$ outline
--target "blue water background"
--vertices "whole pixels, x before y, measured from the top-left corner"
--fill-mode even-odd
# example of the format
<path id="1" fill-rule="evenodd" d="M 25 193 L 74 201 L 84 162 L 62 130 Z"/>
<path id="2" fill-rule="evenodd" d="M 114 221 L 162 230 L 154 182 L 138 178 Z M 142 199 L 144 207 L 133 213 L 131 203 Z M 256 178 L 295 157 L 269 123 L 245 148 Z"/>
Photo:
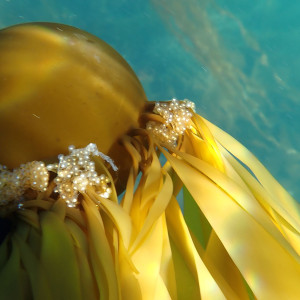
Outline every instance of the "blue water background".
<path id="1" fill-rule="evenodd" d="M 37 21 L 59 22 L 75 26 L 93 33 L 107 42 L 123 55 L 133 68 L 142 82 L 149 100 L 166 100 L 175 97 L 179 99 L 187 98 L 196 102 L 198 112 L 231 134 L 253 152 L 293 196 L 300 201 L 300 137 L 300 78 L 298 74 L 300 69 L 299 51 L 300 45 L 300 2 L 296 1 L 271 0 L 263 1 L 188 0 L 184 1 L 149 0 L 83 1 L 76 0 L 44 1 L 22 0 L 0 0 L 0 28 L 19 23 Z"/>

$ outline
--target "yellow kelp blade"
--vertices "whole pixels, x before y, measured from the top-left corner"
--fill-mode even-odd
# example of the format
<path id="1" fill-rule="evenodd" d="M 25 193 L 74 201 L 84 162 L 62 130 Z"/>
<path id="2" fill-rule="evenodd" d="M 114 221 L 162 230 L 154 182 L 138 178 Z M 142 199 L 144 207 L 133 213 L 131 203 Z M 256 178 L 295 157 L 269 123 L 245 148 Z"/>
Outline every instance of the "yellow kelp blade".
<path id="1" fill-rule="evenodd" d="M 86 215 L 87 221 L 87 234 L 89 241 L 90 253 L 90 257 L 93 270 L 94 274 L 100 293 L 100 299 L 105 299 L 112 300 L 119 299 L 120 293 L 118 280 L 115 268 L 114 260 L 112 256 L 111 250 L 105 232 L 105 230 L 101 216 L 98 209 L 92 200 L 85 196 L 85 200 L 83 202 L 83 207 Z"/>
<path id="2" fill-rule="evenodd" d="M 247 170 L 233 157 L 228 153 L 224 157 L 229 161 L 241 177 L 245 182 L 255 197 L 270 215 L 272 219 L 275 224 L 285 237 L 289 243 L 294 249 L 296 251 L 296 255 L 295 255 L 300 263 L 300 232 L 293 225 L 289 221 L 291 220 L 290 216 L 288 212 L 279 208 L 276 202 L 275 203 L 271 200 L 271 196 L 257 180 L 255 180 Z M 273 202 L 273 207 L 269 204 Z"/>
<path id="3" fill-rule="evenodd" d="M 210 236 L 209 242 L 206 249 L 202 256 L 200 255 L 211 274 L 218 284 L 226 296 L 226 299 L 255 299 L 254 295 L 249 286 L 245 281 L 243 277 L 226 250 L 218 237 L 214 231 Z M 201 253 L 203 249 L 200 250 L 200 246 L 196 239 L 193 238 L 196 248 L 199 254 Z"/>
<path id="4" fill-rule="evenodd" d="M 142 198 L 141 207 L 142 209 L 151 201 L 156 197 L 157 192 L 160 188 L 161 183 L 162 175 L 161 165 L 158 157 L 155 152 L 153 148 L 151 148 L 152 156 L 152 161 L 150 165 L 148 167 L 143 175 L 144 179 L 145 177 L 145 182 L 143 186 Z"/>
<path id="5" fill-rule="evenodd" d="M 160 274 L 161 266 L 161 262 L 163 251 L 163 241 L 165 240 L 164 235 L 165 234 L 163 220 L 164 214 L 156 220 L 151 227 L 144 238 L 142 243 L 137 247 L 136 251 L 132 254 L 131 259 L 138 272 L 136 275 L 136 277 L 139 283 L 142 296 L 143 296 L 142 300 L 149 300 L 172 299 L 169 293 L 165 283 L 164 283 Z"/>
<path id="6" fill-rule="evenodd" d="M 184 161 L 188 163 L 208 178 L 221 189 L 232 197 L 233 200 L 238 204 L 260 224 L 270 234 L 288 251 L 298 260 L 299 258 L 286 239 L 285 240 L 281 233 L 271 220 L 269 216 L 266 212 L 259 204 L 254 194 L 251 194 L 248 190 L 245 190 L 238 184 L 225 174 L 219 171 L 205 162 L 186 153 L 181 153 L 176 151 L 175 153 L 180 157 L 184 159 Z"/>
<path id="7" fill-rule="evenodd" d="M 124 246 L 120 241 L 118 251 L 118 258 L 119 278 L 120 288 L 122 296 L 122 299 L 130 299 L 139 300 L 143 299 L 143 295 L 139 281 L 136 275 L 138 272 L 136 268 L 131 261 L 131 258 L 128 257 L 128 253 Z"/>
<path id="8" fill-rule="evenodd" d="M 257 159 L 252 153 L 232 137 L 211 123 L 206 120 L 205 121 L 221 145 L 220 149 L 225 158 L 232 164 L 237 172 L 244 180 L 252 191 L 257 197 L 263 206 L 267 209 L 274 219 L 274 223 L 279 227 L 280 227 L 287 239 L 300 256 L 300 219 L 299 206 L 296 202 L 278 182 L 273 177 Z M 241 161 L 251 170 L 260 182 L 261 186 L 251 179 L 248 173 L 231 155 L 231 154 L 238 158 Z"/>
<path id="9" fill-rule="evenodd" d="M 185 162 L 171 155 L 164 150 L 164 154 L 195 200 L 221 241 L 225 248 L 258 299 L 279 299 L 288 298 L 293 299 L 296 295 L 300 295 L 300 288 L 299 284 L 300 268 L 299 263 L 258 223 L 238 204 L 226 193 L 213 182 L 200 172 Z"/>
<path id="10" fill-rule="evenodd" d="M 288 215 L 290 216 L 286 220 L 290 223 L 300 232 L 300 218 L 299 207 L 296 202 L 278 182 L 274 178 L 258 160 L 251 152 L 236 140 L 228 134 L 213 124 L 203 118 L 209 128 L 217 140 L 226 150 L 220 149 L 224 155 L 228 154 L 227 151 L 228 151 L 246 165 L 253 173 L 262 185 L 271 196 L 270 200 L 273 200 L 268 204 L 272 207 L 276 207 L 279 214 Z"/>
<path id="11" fill-rule="evenodd" d="M 127 185 L 128 188 L 121 204 L 125 211 L 128 211 L 132 220 L 133 228 L 132 242 L 129 249 L 124 249 L 124 245 L 120 242 L 120 253 L 119 251 L 122 294 L 127 299 L 147 299 L 151 300 L 156 299 L 176 299 L 175 277 L 170 243 L 169 241 L 164 212 L 172 196 L 173 188 L 171 177 L 163 170 L 153 147 L 150 147 L 148 155 L 152 157 L 143 168 L 140 178 L 136 179 L 133 170 L 130 173 L 129 181 Z M 135 150 L 131 149 L 133 165 L 138 163 L 139 157 L 135 154 Z M 134 178 L 137 182 L 137 187 L 134 192 Z M 125 259 L 128 254 L 130 259 Z"/>
<path id="12" fill-rule="evenodd" d="M 192 197 L 186 188 L 184 186 L 184 218 L 192 235 L 193 241 L 198 252 L 212 276 L 222 290 L 227 299 L 251 299 L 249 296 L 247 287 L 241 274 L 213 230 L 197 204 Z"/>
<path id="13" fill-rule="evenodd" d="M 176 283 L 174 265 L 170 239 L 168 231 L 167 223 L 166 218 L 164 213 L 164 216 L 162 220 L 163 224 L 163 240 L 161 262 L 160 269 L 160 273 L 161 279 L 164 283 L 169 293 L 172 300 L 177 300 L 177 294 Z"/>
<path id="14" fill-rule="evenodd" d="M 206 124 L 198 114 L 194 114 L 192 119 L 194 123 L 195 129 L 189 134 L 194 136 L 190 138 L 190 141 L 193 146 L 196 156 L 201 158 L 209 163 L 214 166 L 221 171 L 224 171 L 224 167 L 220 151 L 214 138 Z"/>
<path id="15" fill-rule="evenodd" d="M 114 202 L 109 199 L 103 198 L 96 194 L 94 190 L 93 189 L 89 189 L 88 191 L 87 189 L 87 195 L 97 203 L 98 202 L 101 209 L 103 209 L 112 221 L 116 227 L 123 241 L 126 248 L 128 248 L 131 240 L 132 231 L 132 227 L 131 220 L 129 216 L 122 208 L 119 204 Z"/>
<path id="16" fill-rule="evenodd" d="M 154 222 L 162 215 L 170 200 L 172 195 L 173 187 L 172 182 L 170 177 L 167 173 L 165 174 L 164 175 L 165 179 L 163 185 L 159 191 L 156 191 L 157 195 L 154 200 L 145 219 L 142 227 L 131 247 L 131 252 L 134 252 L 136 248 L 142 241 L 145 236 L 150 229 Z"/>
<path id="17" fill-rule="evenodd" d="M 199 129 L 194 134 L 189 136 L 193 145 L 197 142 L 194 152 L 197 153 L 197 157 L 201 158 L 201 151 L 205 151 L 202 147 L 199 135 L 205 140 L 212 140 L 213 138 L 207 126 L 209 126 L 215 131 L 216 135 L 221 140 L 214 142 L 212 153 L 222 153 L 223 157 L 223 162 L 226 166 L 226 174 L 241 186 L 246 193 L 248 189 L 252 197 L 243 202 L 248 208 L 244 208 L 249 212 L 251 211 L 254 218 L 261 221 L 258 211 L 249 208 L 251 202 L 251 206 L 259 204 L 268 212 L 270 221 L 273 222 L 285 237 L 288 242 L 296 251 L 295 257 L 299 262 L 300 246 L 300 216 L 298 210 L 298 206 L 296 202 L 280 185 L 254 156 L 250 151 L 229 135 L 197 114 L 193 117 L 195 128 Z M 260 181 L 258 182 L 232 155 L 233 154 L 249 167 Z M 241 202 L 243 197 L 238 198 L 234 198 L 243 206 Z M 195 165 L 192 158 L 188 160 L 190 164 Z M 236 187 L 229 192 L 233 196 L 232 192 L 236 191 Z M 205 132 L 201 131 L 201 127 L 206 128 Z M 181 153 L 181 156 L 187 155 L 185 153 Z M 223 143 L 222 147 L 219 142 Z M 197 146 L 199 153 L 196 151 Z M 266 224 L 262 225 L 267 228 Z M 218 160 L 218 156 L 214 159 Z M 204 136 L 207 135 L 208 139 Z"/>
<path id="18" fill-rule="evenodd" d="M 171 246 L 176 278 L 176 284 L 178 296 L 178 300 L 183 299 L 196 299 L 194 300 L 203 299 L 225 299 L 224 295 L 202 261 L 197 252 L 179 206 L 175 198 L 172 199 L 166 211 L 168 231 L 170 236 Z"/>
<path id="19" fill-rule="evenodd" d="M 129 176 L 127 181 L 125 193 L 123 198 L 121 202 L 121 204 L 125 212 L 129 213 L 131 209 L 132 205 L 133 196 L 134 192 L 134 187 L 135 181 L 133 168 L 131 168 L 129 172 Z"/>

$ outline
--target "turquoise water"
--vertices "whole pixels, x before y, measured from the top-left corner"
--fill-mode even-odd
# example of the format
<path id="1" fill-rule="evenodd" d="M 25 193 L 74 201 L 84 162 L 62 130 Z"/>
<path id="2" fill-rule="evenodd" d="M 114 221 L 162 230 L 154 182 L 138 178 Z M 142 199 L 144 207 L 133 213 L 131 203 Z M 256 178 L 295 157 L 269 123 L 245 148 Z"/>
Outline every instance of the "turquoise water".
<path id="1" fill-rule="evenodd" d="M 179 99 L 187 98 L 196 102 L 198 112 L 230 133 L 249 148 L 296 199 L 300 200 L 299 172 L 300 168 L 300 120 L 300 79 L 298 75 L 300 64 L 298 57 L 300 45 L 300 22 L 299 18 L 300 6 L 297 1 L 289 1 L 288 7 L 283 0 L 255 1 L 217 1 L 190 0 L 114 1 L 70 1 L 0 0 L 0 28 L 18 23 L 37 21 L 46 21 L 64 23 L 75 26 L 93 33 L 107 42 L 120 52 L 131 65 L 140 79 L 150 100 L 166 100 L 175 97 Z"/>

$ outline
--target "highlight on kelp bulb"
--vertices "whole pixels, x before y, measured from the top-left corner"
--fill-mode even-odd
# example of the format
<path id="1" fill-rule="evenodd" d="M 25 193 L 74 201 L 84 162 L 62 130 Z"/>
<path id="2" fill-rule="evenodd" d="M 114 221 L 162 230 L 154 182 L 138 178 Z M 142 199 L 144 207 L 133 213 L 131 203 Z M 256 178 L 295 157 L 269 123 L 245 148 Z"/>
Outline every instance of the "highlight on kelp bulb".
<path id="1" fill-rule="evenodd" d="M 0 61 L 1 65 L 0 92 L 1 109 L 0 114 L 0 142 L 1 146 L 0 155 L 0 161 L 9 167 L 13 168 L 31 160 L 48 159 L 66 151 L 69 145 L 85 146 L 92 141 L 98 145 L 100 151 L 107 153 L 116 139 L 126 132 L 130 127 L 137 127 L 139 114 L 143 108 L 146 98 L 141 84 L 128 64 L 114 49 L 98 38 L 80 30 L 66 25 L 46 23 L 33 23 L 10 27 L 0 31 Z"/>
<path id="2" fill-rule="evenodd" d="M 0 214 L 12 225 L 0 246 L 0 295 L 7 299 L 241 299 L 298 299 L 300 295 L 300 235 L 299 205 L 248 150 L 231 136 L 196 113 L 194 103 L 188 100 L 148 101 L 141 85 L 133 70 L 119 54 L 102 40 L 86 32 L 70 26 L 51 23 L 28 23 L 0 29 Z M 183 193 L 183 203 L 181 208 L 178 201 Z"/>

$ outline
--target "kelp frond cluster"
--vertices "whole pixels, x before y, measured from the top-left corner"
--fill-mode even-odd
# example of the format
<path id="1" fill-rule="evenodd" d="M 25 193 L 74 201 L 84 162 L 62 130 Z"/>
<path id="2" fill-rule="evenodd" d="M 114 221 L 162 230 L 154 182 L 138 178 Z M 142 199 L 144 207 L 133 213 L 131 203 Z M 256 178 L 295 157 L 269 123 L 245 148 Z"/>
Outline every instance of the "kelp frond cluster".
<path id="1" fill-rule="evenodd" d="M 38 162 L 29 163 L 11 172 L 2 167 L 0 173 L 1 210 L 4 215 L 8 213 L 7 206 L 16 210 L 9 216 L 16 224 L 14 228 L 6 237 L 0 248 L 0 294 L 6 299 L 196 299 L 297 299 L 300 295 L 300 267 L 299 263 L 300 245 L 300 221 L 298 205 L 252 154 L 236 140 L 196 113 L 192 102 L 173 100 L 165 102 L 149 103 L 141 117 L 141 127 L 133 128 L 119 139 L 125 156 L 131 160 L 124 193 L 117 194 L 114 181 L 116 171 L 107 171 L 113 162 L 102 159 L 96 146 L 91 144 L 81 150 L 71 146 L 69 155 L 60 155 L 57 164 L 48 165 Z M 13 206 L 3 200 L 8 190 L 14 193 Z M 27 181 L 16 175 L 25 171 Z M 183 196 L 183 207 L 176 201 Z M 21 185 L 16 188 L 18 179 Z"/>

